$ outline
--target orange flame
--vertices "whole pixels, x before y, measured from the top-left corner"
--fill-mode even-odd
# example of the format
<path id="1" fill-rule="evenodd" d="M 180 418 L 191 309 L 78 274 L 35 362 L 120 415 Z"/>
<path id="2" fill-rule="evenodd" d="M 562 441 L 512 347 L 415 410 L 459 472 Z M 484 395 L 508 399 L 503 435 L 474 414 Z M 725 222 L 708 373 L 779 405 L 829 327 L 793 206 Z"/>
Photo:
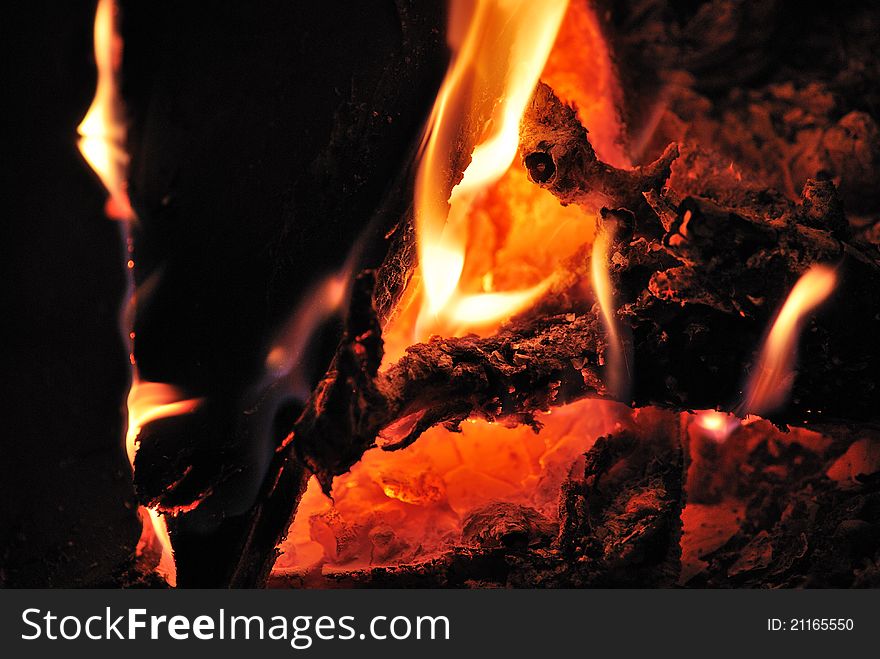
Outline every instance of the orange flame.
<path id="1" fill-rule="evenodd" d="M 530 182 L 524 166 L 516 156 L 520 116 L 533 91 L 538 74 L 567 101 L 575 103 L 598 151 L 606 161 L 626 164 L 619 138 L 623 131 L 616 112 L 617 82 L 597 18 L 587 2 L 553 3 L 554 17 L 540 16 L 552 3 L 497 0 L 481 1 L 465 16 L 465 3 L 453 2 L 449 41 L 454 57 L 426 129 L 416 183 L 416 221 L 420 266 L 392 318 L 383 329 L 386 365 L 395 362 L 413 342 L 432 332 L 454 334 L 468 331 L 491 332 L 508 316 L 530 305 L 559 264 L 592 241 L 596 219 L 574 204 L 563 208 L 552 194 Z M 620 427 L 633 414 L 628 407 L 606 401 L 584 400 L 541 416 L 542 432 L 536 435 L 531 429 L 468 419 L 457 434 L 442 427 L 431 428 L 413 445 L 399 452 L 368 451 L 350 472 L 334 479 L 332 500 L 324 496 L 313 478 L 303 498 L 275 569 L 298 569 L 324 564 L 329 571 L 338 566 L 389 565 L 429 558 L 460 540 L 464 521 L 472 511 L 494 501 L 523 504 L 554 518 L 560 485 L 596 437 Z M 449 194 L 448 172 L 455 170 L 464 132 L 475 137 L 479 145 L 461 183 Z M 548 59 L 546 53 L 558 25 L 559 30 Z"/>
<path id="2" fill-rule="evenodd" d="M 114 0 L 99 0 L 94 21 L 94 49 L 97 72 L 97 84 L 92 104 L 77 129 L 80 138 L 78 142 L 79 150 L 90 166 L 98 175 L 110 196 L 106 209 L 108 215 L 115 219 L 129 220 L 134 218 L 126 190 L 127 171 L 129 160 L 125 147 L 126 129 L 123 119 L 122 103 L 118 93 L 117 76 L 121 61 L 122 43 L 116 29 L 116 8 Z"/>
<path id="3" fill-rule="evenodd" d="M 596 235 L 592 250 L 591 261 L 591 277 L 594 290 L 599 303 L 602 318 L 608 337 L 608 370 L 607 385 L 611 394 L 620 401 L 628 395 L 629 383 L 625 349 L 618 327 L 616 316 L 616 307 L 614 303 L 613 288 L 609 270 L 610 253 L 614 229 L 606 223 Z"/>
<path id="4" fill-rule="evenodd" d="M 416 328 L 417 335 L 424 335 L 424 329 L 452 325 L 454 329 L 495 322 L 525 306 L 549 286 L 549 278 L 529 288 L 507 292 L 465 294 L 459 286 L 465 265 L 468 225 L 473 206 L 480 196 L 510 168 L 518 150 L 519 124 L 548 57 L 567 6 L 567 0 L 537 3 L 526 0 L 479 0 L 467 24 L 463 2 L 454 3 L 450 23 L 450 45 L 454 50 L 452 63 L 439 92 L 427 126 L 415 190 L 415 218 L 419 255 L 419 273 L 424 285 L 424 299 Z M 460 127 L 473 125 L 488 113 L 487 133 L 475 149 L 459 184 L 446 197 L 446 180 L 457 150 Z"/>
<path id="5" fill-rule="evenodd" d="M 178 389 L 170 385 L 155 382 L 141 381 L 134 370 L 133 380 L 127 400 L 128 416 L 128 424 L 125 443 L 129 461 L 133 466 L 137 448 L 138 436 L 143 426 L 158 419 L 190 413 L 194 411 L 201 403 L 201 399 L 186 399 Z M 161 514 L 156 510 L 142 506 L 140 511 L 144 528 L 140 543 L 150 548 L 157 540 L 161 554 L 156 571 L 172 586 L 176 585 L 176 570 L 170 538 L 165 521 Z"/>
<path id="6" fill-rule="evenodd" d="M 92 104 L 77 129 L 79 136 L 78 147 L 86 161 L 99 177 L 110 197 L 104 210 L 110 218 L 127 221 L 136 219 L 127 194 L 128 155 L 124 146 L 127 133 L 117 79 L 122 57 L 122 41 L 116 29 L 117 8 L 114 0 L 99 0 L 94 21 L 94 50 L 97 72 L 97 84 Z M 128 418 L 125 446 L 129 462 L 133 467 L 138 435 L 142 426 L 156 419 L 192 411 L 199 401 L 186 400 L 171 386 L 139 380 L 131 345 L 135 334 L 128 333 L 132 382 L 127 400 Z M 148 552 L 161 553 L 156 571 L 173 587 L 176 582 L 176 572 L 170 540 L 165 521 L 157 511 L 141 506 L 138 512 L 143 526 L 137 549 L 138 556 Z M 126 223 L 124 237 L 128 253 L 126 273 L 129 279 L 129 291 L 133 289 L 131 272 L 133 268 L 131 240 Z M 132 305 L 136 296 L 132 293 L 127 305 Z"/>
<path id="7" fill-rule="evenodd" d="M 795 374 L 797 344 L 804 319 L 818 306 L 830 296 L 836 285 L 836 273 L 832 268 L 821 265 L 814 265 L 798 281 L 792 289 L 773 324 L 765 342 L 755 371 L 749 381 L 744 408 L 744 412 L 760 415 L 773 411 L 785 403 L 791 391 Z"/>
<path id="8" fill-rule="evenodd" d="M 126 437 L 126 448 L 129 461 L 133 464 L 137 447 L 137 438 L 143 426 L 155 420 L 189 413 L 194 411 L 201 403 L 201 399 L 186 399 L 179 389 L 170 385 L 154 382 L 142 381 L 135 377 L 130 390 L 127 401 L 128 415 L 128 427 Z"/>
<path id="9" fill-rule="evenodd" d="M 696 412 L 696 424 L 702 430 L 704 434 L 719 443 L 725 442 L 735 429 L 739 427 L 742 423 L 740 419 L 733 414 L 714 410 L 701 410 Z"/>

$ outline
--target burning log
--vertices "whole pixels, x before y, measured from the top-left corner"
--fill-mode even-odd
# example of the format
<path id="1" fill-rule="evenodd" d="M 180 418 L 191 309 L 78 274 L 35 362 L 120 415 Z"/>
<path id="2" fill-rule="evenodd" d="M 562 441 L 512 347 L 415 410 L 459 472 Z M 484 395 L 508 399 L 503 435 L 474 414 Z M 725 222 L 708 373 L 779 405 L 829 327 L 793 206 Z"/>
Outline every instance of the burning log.
<path id="1" fill-rule="evenodd" d="M 877 286 L 880 270 L 875 256 L 862 245 L 845 242 L 840 203 L 829 180 L 809 181 L 799 206 L 771 196 L 745 197 L 743 205 L 733 209 L 693 195 L 680 200 L 662 186 L 676 152 L 672 147 L 657 164 L 624 174 L 597 161 L 583 131 L 573 129 L 573 113 L 564 111 L 552 92 L 542 87 L 524 124 L 524 158 L 528 167 L 536 143 L 553 164 L 531 161 L 530 171 L 563 200 L 593 207 L 596 192 L 632 208 L 602 209 L 603 221 L 620 225 L 611 256 L 611 276 L 621 301 L 615 317 L 630 329 L 635 375 L 629 404 L 688 409 L 715 407 L 742 412 L 742 386 L 770 321 L 796 279 L 815 262 L 835 263 L 842 283 L 831 310 L 812 323 L 803 340 L 801 363 L 788 405 L 769 415 L 776 423 L 800 425 L 836 419 L 868 424 L 878 421 L 872 393 L 878 391 L 876 353 L 853 348 L 868 345 L 877 330 Z M 334 366 L 317 389 L 288 439 L 291 446 L 328 492 L 333 477 L 348 470 L 367 449 L 379 443 L 386 451 L 406 447 L 428 428 L 441 423 L 453 430 L 467 417 L 541 427 L 536 414 L 583 397 L 606 397 L 608 339 L 598 309 L 580 300 L 575 288 L 589 270 L 589 258 L 582 254 L 570 260 L 548 295 L 529 312 L 513 320 L 492 337 L 435 338 L 411 347 L 400 361 L 380 373 L 382 345 L 370 291 L 371 277 L 361 277 L 347 332 Z M 625 192 L 630 184 L 646 203 Z M 546 116 L 565 119 L 558 126 Z"/>
<path id="2" fill-rule="evenodd" d="M 743 378 L 742 365 L 754 363 L 752 355 L 775 312 L 798 277 L 815 263 L 835 264 L 841 282 L 832 307 L 805 335 L 801 368 L 788 406 L 771 417 L 781 423 L 807 423 L 819 414 L 860 421 L 877 421 L 870 400 L 878 388 L 876 351 L 862 348 L 872 344 L 870 337 L 878 329 L 876 284 L 880 269 L 876 248 L 853 240 L 833 183 L 823 178 L 808 181 L 797 206 L 767 191 L 755 191 L 741 185 L 727 196 L 739 199 L 735 208 L 693 194 L 680 200 L 676 190 L 660 191 L 656 178 L 639 178 L 650 212 L 634 203 L 628 212 L 603 212 L 603 217 L 623 218 L 624 235 L 619 238 L 609 265 L 622 295 L 618 318 L 632 328 L 638 373 L 632 398 L 638 405 L 647 402 L 689 408 L 723 406 L 733 410 Z M 577 130 L 577 119 L 545 85 L 540 87 L 524 120 L 522 150 L 524 161 L 542 152 L 553 158 L 557 174 L 540 183 L 565 203 L 573 201 L 591 209 L 592 172 L 600 172 L 600 180 L 610 168 L 595 165 L 582 166 L 580 154 L 591 153 L 585 129 Z M 655 164 L 646 169 L 670 171 Z M 675 149 L 670 146 L 658 163 Z"/>
<path id="3" fill-rule="evenodd" d="M 838 302 L 850 317 L 875 327 L 868 296 L 876 296 L 871 287 L 854 286 L 854 281 L 875 281 L 880 274 L 876 266 L 854 248 L 831 237 L 830 233 L 801 226 L 793 216 L 765 225 L 699 199 L 685 199 L 676 210 L 648 194 L 667 232 L 651 243 L 644 239 L 616 242 L 612 269 L 615 280 L 628 299 L 617 313 L 631 329 L 637 371 L 631 401 L 635 405 L 657 404 L 676 409 L 739 408 L 744 364 L 753 364 L 765 327 L 787 292 L 785 284 L 815 260 L 843 259 L 839 268 L 852 290 L 842 290 Z M 584 397 L 608 397 L 605 357 L 608 347 L 598 311 L 593 307 L 551 314 L 547 310 L 572 300 L 571 290 L 560 284 L 537 308 L 488 337 L 435 338 L 411 347 L 403 358 L 380 374 L 381 345 L 375 320 L 355 326 L 340 350 L 337 366 L 322 383 L 294 430 L 294 446 L 328 491 L 333 476 L 346 472 L 366 449 L 378 442 L 386 451 L 406 447 L 429 427 L 442 423 L 453 429 L 467 417 L 540 426 L 535 414 Z M 790 404 L 771 416 L 778 423 L 806 424 L 817 418 L 870 422 L 878 421 L 869 393 L 877 390 L 875 355 L 869 352 L 855 359 L 845 348 L 846 338 L 834 335 L 841 321 L 833 316 L 813 325 Z M 587 259 L 566 272 L 573 286 Z M 737 254 L 748 248 L 753 252 L 744 266 Z M 354 317 L 371 318 L 372 310 L 362 307 Z M 714 238 L 724 229 L 729 240 L 721 244 Z M 633 215 L 605 212 L 606 218 Z M 850 334 L 866 329 L 855 323 Z M 364 290 L 361 305 L 370 302 Z"/>

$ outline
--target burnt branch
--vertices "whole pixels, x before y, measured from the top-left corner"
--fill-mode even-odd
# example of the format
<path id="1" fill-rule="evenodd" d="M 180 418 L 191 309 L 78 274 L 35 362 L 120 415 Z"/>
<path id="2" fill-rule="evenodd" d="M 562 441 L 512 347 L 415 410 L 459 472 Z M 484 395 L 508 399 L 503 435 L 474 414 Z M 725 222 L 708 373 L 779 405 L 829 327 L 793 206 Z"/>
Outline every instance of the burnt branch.
<path id="1" fill-rule="evenodd" d="M 412 444 L 426 429 L 442 423 L 453 429 L 470 416 L 507 423 L 527 424 L 538 430 L 541 425 L 535 414 L 583 397 L 605 395 L 601 369 L 597 362 L 597 348 L 602 342 L 598 321 L 595 315 L 560 314 L 513 323 L 492 337 L 434 338 L 429 342 L 412 346 L 398 362 L 379 374 L 375 358 L 367 365 L 368 341 L 375 341 L 377 334 L 349 333 L 339 352 L 342 357 L 318 388 L 293 430 L 293 444 L 305 463 L 316 473 L 328 493 L 334 476 L 346 472 L 366 450 L 380 442 L 386 450 L 396 450 Z"/>
<path id="2" fill-rule="evenodd" d="M 671 143 L 659 158 L 651 164 L 629 170 L 620 169 L 600 161 L 588 139 L 588 131 L 580 123 L 574 110 L 560 101 L 547 84 L 539 83 L 522 123 L 520 138 L 520 150 L 531 181 L 552 192 L 564 205 L 572 203 L 589 205 L 594 208 L 605 206 L 635 209 L 643 205 L 642 192 L 658 191 L 669 178 L 671 166 L 679 154 L 677 145 Z"/>

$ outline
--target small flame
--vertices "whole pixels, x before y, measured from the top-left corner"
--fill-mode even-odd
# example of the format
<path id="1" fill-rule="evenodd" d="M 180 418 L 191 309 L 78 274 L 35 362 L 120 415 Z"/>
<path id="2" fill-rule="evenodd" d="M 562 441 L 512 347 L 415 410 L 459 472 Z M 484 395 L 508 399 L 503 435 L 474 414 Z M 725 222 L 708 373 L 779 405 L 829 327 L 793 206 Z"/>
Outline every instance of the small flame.
<path id="1" fill-rule="evenodd" d="M 123 118 L 122 104 L 118 91 L 117 77 L 121 62 L 122 42 L 116 30 L 116 6 L 114 0 L 99 0 L 94 21 L 94 49 L 97 72 L 97 84 L 92 104 L 77 129 L 80 138 L 78 142 L 79 150 L 90 166 L 98 175 L 110 196 L 106 209 L 107 214 L 114 219 L 129 220 L 134 217 L 128 198 L 126 181 L 129 158 L 124 146 L 126 135 L 126 128 Z"/>
<path id="2" fill-rule="evenodd" d="M 770 330 L 761 353 L 757 367 L 749 382 L 744 409 L 747 413 L 762 415 L 777 409 L 786 402 L 793 384 L 798 339 L 805 319 L 813 310 L 830 296 L 836 285 L 837 278 L 834 269 L 821 265 L 815 265 L 798 280 L 788 296 Z"/>
<path id="3" fill-rule="evenodd" d="M 597 233 L 592 247 L 591 264 L 591 277 L 594 290 L 599 303 L 603 322 L 608 336 L 608 389 L 615 398 L 622 400 L 628 395 L 629 381 L 625 350 L 615 314 L 616 306 L 614 302 L 613 288 L 609 268 L 614 228 L 606 222 Z"/>
<path id="4" fill-rule="evenodd" d="M 133 382 L 127 399 L 128 415 L 128 428 L 126 436 L 126 448 L 129 461 L 133 464 L 137 447 L 137 438 L 144 425 L 156 420 L 189 413 L 194 411 L 201 404 L 201 399 L 186 399 L 179 389 L 170 385 L 156 382 L 142 381 L 136 377 Z"/>
<path id="5" fill-rule="evenodd" d="M 449 36 L 454 58 L 438 95 L 427 126 L 415 190 L 415 213 L 421 277 L 425 296 L 416 331 L 422 335 L 427 328 L 451 324 L 458 327 L 496 322 L 529 304 L 549 286 L 549 279 L 529 288 L 506 293 L 464 294 L 459 285 L 464 270 L 469 220 L 476 200 L 508 171 L 516 156 L 519 138 L 519 124 L 547 60 L 567 6 L 567 0 L 537 3 L 526 0 L 479 0 L 471 16 L 465 17 L 464 3 L 456 2 L 451 13 Z M 461 126 L 473 126 L 488 111 L 487 133 L 476 147 L 459 183 L 447 198 L 445 181 L 456 153 Z"/>
<path id="6" fill-rule="evenodd" d="M 348 264 L 343 268 L 314 285 L 304 297 L 289 321 L 271 346 L 265 360 L 265 367 L 268 378 L 273 381 L 287 378 L 289 387 L 295 395 L 304 400 L 310 393 L 311 386 L 304 374 L 303 362 L 306 358 L 309 345 L 324 322 L 340 311 L 346 298 L 353 271 L 352 265 Z"/>
<path id="7" fill-rule="evenodd" d="M 176 387 L 156 382 L 142 381 L 138 378 L 135 370 L 132 385 L 127 399 L 128 417 L 128 427 L 126 435 L 126 449 L 129 460 L 133 466 L 137 448 L 138 436 L 143 426 L 158 419 L 181 415 L 193 412 L 201 404 L 201 399 L 186 399 Z M 144 527 L 142 534 L 141 543 L 151 546 L 153 538 L 158 541 L 161 549 L 161 556 L 156 571 L 172 586 L 176 585 L 176 570 L 170 538 L 165 521 L 157 510 L 141 507 L 140 511 Z"/>
<path id="8" fill-rule="evenodd" d="M 702 410 L 697 412 L 696 422 L 698 426 L 703 432 L 707 436 L 719 443 L 725 442 L 734 430 L 740 426 L 742 422 L 739 418 L 732 414 L 723 412 L 716 410 Z"/>

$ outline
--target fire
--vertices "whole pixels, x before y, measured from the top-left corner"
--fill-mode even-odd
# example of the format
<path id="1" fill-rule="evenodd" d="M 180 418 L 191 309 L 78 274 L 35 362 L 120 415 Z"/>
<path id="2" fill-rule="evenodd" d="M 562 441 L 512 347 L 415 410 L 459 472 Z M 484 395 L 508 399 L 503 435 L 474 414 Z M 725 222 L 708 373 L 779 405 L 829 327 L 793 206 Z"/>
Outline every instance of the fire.
<path id="1" fill-rule="evenodd" d="M 129 220 L 135 217 L 128 199 L 126 182 L 128 163 L 128 155 L 124 147 L 126 128 L 123 119 L 122 103 L 118 93 L 117 76 L 121 61 L 122 43 L 115 26 L 117 9 L 114 0 L 99 0 L 94 23 L 94 49 L 97 72 L 97 84 L 92 104 L 77 129 L 79 135 L 78 148 L 92 169 L 96 172 L 110 196 L 106 209 L 107 215 L 115 219 Z"/>
<path id="2" fill-rule="evenodd" d="M 201 399 L 188 399 L 175 387 L 165 384 L 140 380 L 134 368 L 133 379 L 127 400 L 128 416 L 128 425 L 125 442 L 129 462 L 133 465 L 137 448 L 138 436 L 143 426 L 157 419 L 191 413 L 201 404 Z M 140 549 L 155 548 L 160 555 L 156 571 L 173 587 L 176 583 L 176 571 L 170 538 L 165 521 L 157 510 L 141 506 L 140 512 L 142 517 L 143 529 L 139 545 Z"/>
<path id="3" fill-rule="evenodd" d="M 608 266 L 613 237 L 614 227 L 607 224 L 597 233 L 593 246 L 591 260 L 591 277 L 594 291 L 600 306 L 601 314 L 608 337 L 608 390 L 619 400 L 625 399 L 629 387 L 625 349 L 618 326 L 613 294 L 613 288 Z"/>
<path id="4" fill-rule="evenodd" d="M 548 277 L 530 287 L 509 292 L 465 293 L 460 286 L 465 264 L 469 220 L 474 208 L 489 186 L 499 181 L 513 163 L 518 147 L 519 123 L 549 55 L 567 6 L 567 0 L 539 3 L 520 0 L 478 1 L 471 16 L 466 17 L 465 4 L 457 1 L 451 10 L 450 43 L 453 53 L 451 66 L 441 87 L 426 129 L 415 191 L 415 217 L 424 299 L 415 332 L 423 336 L 425 330 L 450 325 L 453 332 L 469 325 L 484 325 L 504 318 L 535 299 L 549 284 Z M 485 116 L 486 133 L 476 147 L 460 182 L 447 197 L 446 178 L 453 166 L 462 125 L 473 126 Z"/>
<path id="5" fill-rule="evenodd" d="M 701 429 L 702 434 L 714 440 L 715 442 L 722 443 L 726 441 L 733 431 L 741 425 L 741 420 L 733 414 L 723 412 L 715 410 L 701 410 L 696 413 L 696 425 Z"/>
<path id="6" fill-rule="evenodd" d="M 576 102 L 581 119 L 589 126 L 596 148 L 607 161 L 626 164 L 619 138 L 623 131 L 616 110 L 616 78 L 596 18 L 586 3 L 480 0 L 467 15 L 465 2 L 452 3 L 449 42 L 454 56 L 429 119 L 418 164 L 415 205 L 420 265 L 394 316 L 383 329 L 386 365 L 398 359 L 409 346 L 431 334 L 492 333 L 509 316 L 529 307 L 551 282 L 556 265 L 593 240 L 597 219 L 576 205 L 562 207 L 553 195 L 530 182 L 525 168 L 517 157 L 519 122 L 539 77 L 555 87 L 567 101 Z M 555 518 L 559 488 L 577 460 L 601 436 L 628 421 L 632 410 L 614 403 L 585 400 L 540 417 L 544 429 L 537 435 L 529 428 L 474 421 L 463 422 L 460 434 L 435 426 L 403 452 L 368 451 L 352 471 L 334 480 L 331 500 L 323 495 L 314 478 L 303 498 L 276 568 L 382 565 L 423 560 L 456 543 L 469 512 L 492 501 L 518 502 Z M 478 143 L 461 181 L 450 192 L 448 178 L 461 154 L 461 134 L 470 131 Z M 603 309 L 613 309 L 611 295 L 604 295 Z"/>
<path id="7" fill-rule="evenodd" d="M 131 386 L 127 400 L 128 416 L 128 427 L 126 437 L 126 448 L 129 461 L 133 464 L 137 447 L 137 438 L 143 426 L 158 419 L 190 413 L 196 409 L 201 402 L 201 399 L 188 399 L 175 387 L 162 383 L 142 381 L 135 377 Z"/>
<path id="8" fill-rule="evenodd" d="M 797 346 L 798 339 L 804 322 L 808 315 L 831 295 L 835 288 L 837 279 L 835 271 L 828 266 L 816 265 L 803 274 L 791 291 L 774 322 L 765 342 L 756 368 L 749 381 L 744 408 L 745 412 L 760 415 L 773 411 L 786 402 L 794 381 Z"/>
<path id="9" fill-rule="evenodd" d="M 432 428 L 407 450 L 390 453 L 371 451 L 347 474 L 334 480 L 332 501 L 323 495 L 313 478 L 301 502 L 276 569 L 302 568 L 321 563 L 333 566 L 357 567 L 412 562 L 428 559 L 456 544 L 468 513 L 492 500 L 526 505 L 553 519 L 556 515 L 560 488 L 579 458 L 599 436 L 628 424 L 633 411 L 622 405 L 586 400 L 556 410 L 542 418 L 545 428 L 537 435 L 527 427 L 508 428 L 478 420 L 463 424 L 461 433 L 451 433 L 440 427 Z"/>
<path id="10" fill-rule="evenodd" d="M 129 222 L 136 219 L 127 194 L 128 155 L 124 146 L 127 132 L 118 81 L 122 52 L 122 41 L 116 29 L 117 8 L 114 0 L 98 0 L 94 25 L 94 50 L 97 72 L 97 84 L 92 104 L 77 129 L 79 136 L 78 147 L 85 160 L 99 177 L 109 195 L 105 211 L 110 218 L 122 220 L 123 235 L 127 250 L 126 265 L 130 295 L 126 307 L 131 307 L 135 300 L 132 273 L 134 267 Z M 193 411 L 200 401 L 185 398 L 172 386 L 159 383 L 140 381 L 132 349 L 134 334 L 126 331 L 129 345 L 132 383 L 127 400 L 128 418 L 125 446 L 129 461 L 133 466 L 139 430 L 150 421 Z M 142 506 L 138 509 L 143 528 L 136 550 L 138 557 L 152 552 L 159 555 L 157 571 L 172 587 L 176 582 L 176 572 L 170 539 L 165 522 L 159 512 Z"/>
<path id="11" fill-rule="evenodd" d="M 288 388 L 297 396 L 304 400 L 308 397 L 310 386 L 303 374 L 303 364 L 309 344 L 323 323 L 340 311 L 347 296 L 353 268 L 350 264 L 346 264 L 343 268 L 320 281 L 312 287 L 271 346 L 267 354 L 264 365 L 268 380 L 276 381 L 286 379 Z"/>

